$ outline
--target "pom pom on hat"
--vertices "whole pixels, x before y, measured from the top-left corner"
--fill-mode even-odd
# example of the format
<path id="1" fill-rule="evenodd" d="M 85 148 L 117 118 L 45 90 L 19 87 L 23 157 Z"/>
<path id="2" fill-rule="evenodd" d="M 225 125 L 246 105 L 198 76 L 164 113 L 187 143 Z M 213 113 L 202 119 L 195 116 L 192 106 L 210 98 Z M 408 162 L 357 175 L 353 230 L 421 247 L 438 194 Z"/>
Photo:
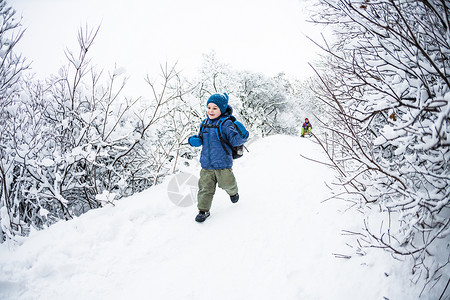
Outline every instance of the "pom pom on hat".
<path id="1" fill-rule="evenodd" d="M 228 96 L 226 93 L 217 93 L 210 96 L 207 102 L 207 106 L 209 103 L 213 103 L 217 105 L 222 113 L 223 113 L 227 110 L 229 97 Z"/>

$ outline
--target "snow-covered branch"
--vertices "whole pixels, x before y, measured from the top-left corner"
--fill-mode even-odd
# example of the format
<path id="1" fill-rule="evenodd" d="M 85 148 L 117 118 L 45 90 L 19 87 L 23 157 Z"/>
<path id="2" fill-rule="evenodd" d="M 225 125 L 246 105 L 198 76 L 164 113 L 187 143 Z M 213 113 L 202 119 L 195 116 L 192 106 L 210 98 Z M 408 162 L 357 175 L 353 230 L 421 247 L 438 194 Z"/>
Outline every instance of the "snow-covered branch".
<path id="1" fill-rule="evenodd" d="M 448 35 L 449 8 L 444 1 L 417 1 L 385 0 L 379 1 L 321 0 L 320 10 L 313 18 L 319 22 L 336 25 L 334 32 L 335 42 L 319 46 L 327 54 L 326 69 L 315 68 L 323 85 L 315 91 L 326 104 L 331 118 L 326 125 L 332 133 L 321 145 L 334 145 L 333 155 L 329 155 L 344 173 L 336 187 L 348 188 L 348 192 L 362 193 L 365 203 L 372 203 L 381 209 L 381 214 L 395 215 L 398 219 L 377 236 L 371 227 L 365 226 L 372 238 L 379 242 L 379 246 L 398 254 L 411 256 L 417 261 L 424 261 L 430 255 L 439 255 L 433 251 L 449 230 L 448 214 L 450 210 L 450 147 L 450 94 L 449 59 L 450 47 Z M 436 276 L 443 273 L 442 265 L 436 264 L 433 268 L 440 269 Z M 425 268 L 433 267 L 424 264 Z"/>

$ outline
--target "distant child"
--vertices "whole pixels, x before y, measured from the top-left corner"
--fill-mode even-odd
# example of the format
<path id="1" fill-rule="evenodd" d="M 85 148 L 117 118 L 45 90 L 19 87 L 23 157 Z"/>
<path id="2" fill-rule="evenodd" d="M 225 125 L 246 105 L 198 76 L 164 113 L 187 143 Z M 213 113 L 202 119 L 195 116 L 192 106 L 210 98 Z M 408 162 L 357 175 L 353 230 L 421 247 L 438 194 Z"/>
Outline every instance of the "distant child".
<path id="1" fill-rule="evenodd" d="M 305 120 L 305 121 L 302 126 L 301 131 L 301 135 L 303 138 L 305 134 L 311 134 L 312 128 L 312 126 L 309 121 L 307 117 Z"/>
<path id="2" fill-rule="evenodd" d="M 198 222 L 203 222 L 210 214 L 210 210 L 217 185 L 228 193 L 232 203 L 236 203 L 239 199 L 238 188 L 236 180 L 232 170 L 233 162 L 232 152 L 230 146 L 239 146 L 243 144 L 247 141 L 249 134 L 243 125 L 239 122 L 226 119 L 220 127 L 221 131 L 221 136 L 231 145 L 224 143 L 219 139 L 218 128 L 219 120 L 232 116 L 233 109 L 228 104 L 229 96 L 225 93 L 217 93 L 210 96 L 207 102 L 207 117 L 202 123 L 200 131 L 198 135 L 191 136 L 188 141 L 191 146 L 198 147 L 203 145 L 200 158 L 201 167 L 200 178 L 198 184 L 199 189 L 198 194 L 198 208 L 199 212 L 195 219 Z M 235 123 L 239 130 L 235 129 Z"/>

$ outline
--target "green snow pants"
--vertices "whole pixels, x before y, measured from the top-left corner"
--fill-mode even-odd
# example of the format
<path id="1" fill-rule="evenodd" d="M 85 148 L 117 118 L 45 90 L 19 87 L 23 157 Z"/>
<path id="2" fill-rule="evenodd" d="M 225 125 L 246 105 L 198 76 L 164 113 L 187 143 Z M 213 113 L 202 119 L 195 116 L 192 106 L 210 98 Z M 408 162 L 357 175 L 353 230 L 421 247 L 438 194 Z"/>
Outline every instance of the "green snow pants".
<path id="1" fill-rule="evenodd" d="M 211 207 L 214 194 L 215 194 L 216 187 L 217 183 L 219 187 L 224 190 L 231 196 L 238 194 L 238 190 L 237 183 L 235 177 L 231 168 L 229 169 L 221 169 L 217 170 L 201 169 L 199 182 L 198 183 L 199 188 L 197 197 L 198 201 L 198 209 L 201 211 L 209 211 Z"/>
<path id="2" fill-rule="evenodd" d="M 306 134 L 311 134 L 311 130 L 312 132 L 311 128 L 308 128 L 306 131 L 305 128 L 302 127 L 301 130 L 301 136 L 304 136 Z"/>

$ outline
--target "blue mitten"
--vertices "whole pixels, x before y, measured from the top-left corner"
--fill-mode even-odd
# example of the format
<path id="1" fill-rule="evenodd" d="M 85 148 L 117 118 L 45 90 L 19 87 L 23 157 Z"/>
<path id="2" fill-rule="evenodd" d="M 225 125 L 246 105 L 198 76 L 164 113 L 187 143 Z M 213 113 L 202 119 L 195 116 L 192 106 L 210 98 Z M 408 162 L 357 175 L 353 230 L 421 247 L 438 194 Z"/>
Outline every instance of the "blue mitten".
<path id="1" fill-rule="evenodd" d="M 199 135 L 194 135 L 190 137 L 189 136 L 188 142 L 191 146 L 196 147 L 198 147 L 202 145 L 202 141 L 201 137 L 197 136 Z"/>
<path id="2" fill-rule="evenodd" d="M 237 130 L 241 135 L 243 138 L 247 139 L 249 135 L 249 133 L 246 129 L 244 125 L 240 122 L 239 121 L 235 121 L 234 123 L 236 126 Z"/>

